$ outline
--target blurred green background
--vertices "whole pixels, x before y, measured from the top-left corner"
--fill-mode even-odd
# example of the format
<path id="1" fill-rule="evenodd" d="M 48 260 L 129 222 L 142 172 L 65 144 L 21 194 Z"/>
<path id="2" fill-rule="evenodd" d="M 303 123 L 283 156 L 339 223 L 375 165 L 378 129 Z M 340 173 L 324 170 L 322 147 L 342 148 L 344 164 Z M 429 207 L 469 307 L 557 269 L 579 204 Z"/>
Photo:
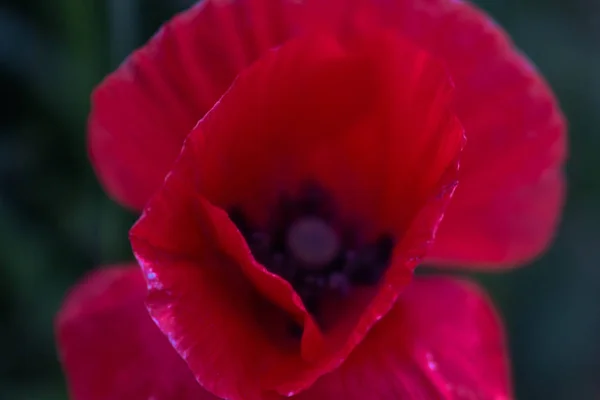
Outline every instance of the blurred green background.
<path id="1" fill-rule="evenodd" d="M 131 259 L 126 232 L 136 218 L 105 197 L 92 172 L 85 149 L 85 125 L 91 89 L 134 48 L 142 44 L 171 14 L 191 4 L 193 0 L 4 0 L 0 7 L 0 180 L 0 399 L 66 399 L 66 391 L 54 348 L 52 320 L 66 290 L 87 271 L 97 265 Z M 557 239 L 551 250 L 532 266 L 502 274 L 475 276 L 488 288 L 506 320 L 513 362 L 516 391 L 518 399 L 600 399 L 600 154 L 600 0 L 481 0 L 478 4 L 488 11 L 510 32 L 516 42 L 540 68 L 555 89 L 570 122 L 571 157 L 568 168 L 569 184 L 568 203 Z"/>

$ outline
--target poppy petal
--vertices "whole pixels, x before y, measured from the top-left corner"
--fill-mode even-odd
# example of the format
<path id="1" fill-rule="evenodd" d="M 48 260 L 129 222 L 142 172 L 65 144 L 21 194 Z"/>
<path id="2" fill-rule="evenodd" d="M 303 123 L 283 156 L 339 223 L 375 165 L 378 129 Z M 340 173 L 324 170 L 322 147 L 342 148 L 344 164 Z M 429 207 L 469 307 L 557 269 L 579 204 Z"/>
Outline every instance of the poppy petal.
<path id="1" fill-rule="evenodd" d="M 357 19 L 369 19 L 369 23 L 394 29 L 445 63 L 456 86 L 455 110 L 465 130 L 467 141 L 461 163 L 460 184 L 446 214 L 428 257 L 428 262 L 435 265 L 468 268 L 496 268 L 513 267 L 530 261 L 541 253 L 554 237 L 565 198 L 564 166 L 567 152 L 566 122 L 555 97 L 548 85 L 533 65 L 514 45 L 505 31 L 487 15 L 469 2 L 461 0 L 332 0 L 323 8 L 321 2 L 308 0 L 297 22 L 305 26 L 329 27 L 344 32 Z"/>
<path id="2" fill-rule="evenodd" d="M 185 364 L 150 318 L 144 305 L 147 287 L 137 264 L 115 266 L 94 271 L 85 278 L 68 295 L 56 319 L 56 333 L 61 361 L 67 377 L 71 398 L 75 400 L 145 400 L 149 399 L 164 400 L 178 399 L 185 400 L 217 400 L 214 396 L 203 390 Z"/>
<path id="3" fill-rule="evenodd" d="M 418 210 L 436 189 L 444 172 L 456 161 L 464 143 L 463 129 L 452 111 L 453 86 L 445 68 L 427 53 L 390 31 L 365 32 L 343 39 L 325 34 L 307 35 L 291 41 L 262 59 L 241 74 L 228 92 L 190 134 L 189 144 L 193 149 L 198 166 L 194 178 L 201 187 L 200 191 L 210 202 L 223 208 L 241 205 L 257 221 L 265 221 L 272 205 L 283 190 L 292 192 L 306 180 L 313 180 L 328 190 L 341 214 L 356 220 L 371 221 L 381 230 L 388 230 L 399 236 L 405 231 Z"/>
<path id="4" fill-rule="evenodd" d="M 451 86 L 446 71 L 424 51 L 384 30 L 341 40 L 328 34 L 304 35 L 273 51 L 243 72 L 210 112 L 198 124 L 186 139 L 181 155 L 159 191 L 155 194 L 129 235 L 134 252 L 149 282 L 150 294 L 148 304 L 152 316 L 206 389 L 224 398 L 260 399 L 266 392 L 290 395 L 305 389 L 321 375 L 337 367 L 371 328 L 391 307 L 399 293 L 410 280 L 412 271 L 427 249 L 456 184 L 458 159 L 464 139 L 462 129 L 451 111 Z M 359 307 L 347 307 L 349 317 L 324 335 L 288 282 L 268 271 L 253 258 L 244 239 L 224 211 L 241 203 L 258 220 L 269 211 L 271 198 L 312 176 L 333 194 L 342 209 L 364 193 L 372 196 L 371 181 L 380 182 L 367 210 L 390 210 L 380 218 L 398 234 L 398 248 L 381 286 L 364 297 Z M 348 172 L 354 164 L 368 165 L 365 171 L 347 174 L 328 165 L 322 156 L 344 161 Z M 282 331 L 286 318 L 304 328 L 301 341 L 289 342 L 290 335 Z M 386 146 L 386 156 L 375 159 L 367 147 L 372 146 L 380 156 L 382 144 L 372 138 L 399 144 Z M 359 182 L 354 193 L 335 187 L 339 180 Z M 410 105 L 410 112 L 398 112 L 398 104 Z M 391 163 L 401 171 L 392 175 L 387 169 Z"/>
<path id="5" fill-rule="evenodd" d="M 343 364 L 336 370 L 322 377 L 310 388 L 294 398 L 300 400 L 344 399 L 353 400 L 371 399 L 376 400 L 401 399 L 411 400 L 456 399 L 507 400 L 512 398 L 512 392 L 507 353 L 502 326 L 493 307 L 479 288 L 468 282 L 445 278 L 416 278 L 399 298 L 393 309 L 374 327 Z"/>
<path id="6" fill-rule="evenodd" d="M 445 216 L 428 259 L 437 265 L 480 267 L 496 267 L 513 266 L 527 262 L 542 252 L 554 235 L 565 197 L 564 166 L 566 151 L 566 124 L 553 93 L 529 60 L 516 49 L 506 33 L 485 14 L 467 1 L 430 0 L 417 2 L 410 0 L 388 1 L 378 0 L 379 12 L 389 25 L 394 26 L 413 41 L 446 62 L 456 86 L 456 112 L 465 130 L 467 142 L 461 162 L 460 184 Z"/>
<path id="7" fill-rule="evenodd" d="M 222 95 L 240 71 L 271 48 L 283 42 L 290 34 L 283 15 L 287 2 L 273 1 L 239 1 L 227 2 L 209 0 L 200 2 L 171 20 L 142 48 L 135 52 L 97 87 L 92 96 L 92 109 L 88 123 L 88 145 L 91 161 L 101 182 L 109 194 L 125 206 L 141 210 L 153 192 L 159 187 L 179 152 L 185 136 Z"/>
<path id="8" fill-rule="evenodd" d="M 144 214 L 131 231 L 131 244 L 148 282 L 147 306 L 151 316 L 189 366 L 199 383 L 206 389 L 220 398 L 259 400 L 263 395 L 263 376 L 278 368 L 288 370 L 302 364 L 298 341 L 290 334 L 294 321 L 303 326 L 309 336 L 319 338 L 310 317 L 287 282 L 271 274 L 259 280 L 259 274 L 267 274 L 251 257 L 242 237 L 223 211 L 212 206 L 201 198 L 185 197 L 175 191 L 182 189 L 175 184 L 176 174 L 170 174 L 160 195 L 154 196 Z M 278 300 L 284 312 L 272 305 L 269 298 Z M 266 292 L 270 297 L 262 296 Z"/>
<path id="9" fill-rule="evenodd" d="M 564 199 L 564 177 L 562 171 L 566 150 L 565 123 L 553 95 L 541 76 L 514 46 L 506 34 L 486 15 L 468 2 L 444 0 L 413 1 L 409 0 L 306 1 L 258 0 L 213 1 L 206 0 L 173 19 L 143 48 L 137 52 L 99 86 L 93 97 L 93 108 L 89 124 L 89 144 L 92 161 L 101 180 L 111 195 L 129 207 L 140 209 L 159 186 L 177 155 L 184 137 L 221 95 L 240 71 L 271 48 L 299 33 L 314 29 L 348 30 L 348 21 L 371 18 L 373 23 L 399 31 L 446 63 L 457 86 L 457 111 L 469 139 L 463 166 L 462 184 L 440 230 L 429 261 L 439 265 L 500 266 L 521 264 L 538 255 L 552 239 Z"/>

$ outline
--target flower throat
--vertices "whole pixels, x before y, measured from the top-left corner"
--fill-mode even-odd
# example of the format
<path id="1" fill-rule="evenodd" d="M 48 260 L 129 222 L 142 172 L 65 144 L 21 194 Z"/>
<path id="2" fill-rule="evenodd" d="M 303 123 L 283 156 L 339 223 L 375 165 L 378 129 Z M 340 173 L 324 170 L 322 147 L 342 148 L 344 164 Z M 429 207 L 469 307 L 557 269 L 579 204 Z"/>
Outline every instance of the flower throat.
<path id="1" fill-rule="evenodd" d="M 265 229 L 254 228 L 239 208 L 233 208 L 229 213 L 230 218 L 236 225 L 247 242 L 255 259 L 271 272 L 280 276 L 288 281 L 301 298 L 306 308 L 313 315 L 317 314 L 320 302 L 325 294 L 347 295 L 354 286 L 374 285 L 380 280 L 389 264 L 394 244 L 394 238 L 388 234 L 380 235 L 376 240 L 369 242 L 362 240 L 358 230 L 340 221 L 330 198 L 318 185 L 306 184 L 295 199 L 282 195 Z"/>

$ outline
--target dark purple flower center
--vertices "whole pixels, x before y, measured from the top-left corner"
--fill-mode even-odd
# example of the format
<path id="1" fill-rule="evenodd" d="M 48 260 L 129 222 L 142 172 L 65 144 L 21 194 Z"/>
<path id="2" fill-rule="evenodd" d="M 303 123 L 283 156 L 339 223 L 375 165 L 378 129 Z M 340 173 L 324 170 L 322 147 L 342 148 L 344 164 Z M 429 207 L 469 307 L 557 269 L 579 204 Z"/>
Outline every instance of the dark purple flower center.
<path id="1" fill-rule="evenodd" d="M 263 229 L 255 227 L 237 207 L 228 213 L 246 240 L 255 258 L 270 271 L 286 279 L 301 297 L 308 310 L 315 315 L 324 294 L 348 295 L 354 286 L 376 284 L 383 275 L 389 264 L 394 244 L 394 238 L 388 234 L 381 235 L 375 240 L 370 242 L 362 239 L 359 230 L 339 219 L 329 196 L 316 185 L 306 185 L 294 200 L 284 194 L 272 212 L 270 220 Z"/>

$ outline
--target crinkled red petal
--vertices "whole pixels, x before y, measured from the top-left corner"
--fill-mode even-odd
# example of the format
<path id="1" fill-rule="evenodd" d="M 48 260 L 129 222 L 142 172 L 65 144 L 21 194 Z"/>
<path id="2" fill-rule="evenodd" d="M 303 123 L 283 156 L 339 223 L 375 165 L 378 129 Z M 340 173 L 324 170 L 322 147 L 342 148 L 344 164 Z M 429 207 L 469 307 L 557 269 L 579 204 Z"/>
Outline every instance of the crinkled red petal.
<path id="1" fill-rule="evenodd" d="M 288 28 L 280 18 L 278 10 L 283 4 L 256 2 L 236 2 L 235 7 L 224 6 L 225 2 L 211 1 L 200 2 L 168 23 L 142 48 L 131 55 L 118 69 L 101 83 L 92 96 L 92 111 L 89 118 L 89 151 L 92 163 L 102 183 L 110 195 L 128 207 L 141 210 L 153 192 L 158 189 L 180 151 L 185 136 L 222 95 L 241 70 L 290 35 Z"/>
<path id="2" fill-rule="evenodd" d="M 258 399 L 268 395 L 297 393 L 343 361 L 376 321 L 388 312 L 430 244 L 456 184 L 458 159 L 463 143 L 463 130 L 451 111 L 451 87 L 445 70 L 424 52 L 387 30 L 339 39 L 328 35 L 315 35 L 299 38 L 272 52 L 241 74 L 225 95 L 190 133 L 177 163 L 130 233 L 133 248 L 150 284 L 149 310 L 204 387 L 219 396 L 234 399 Z M 241 235 L 223 210 L 240 205 L 254 220 L 261 220 L 279 195 L 307 180 L 315 180 L 331 193 L 343 214 L 366 220 L 373 231 L 391 230 L 400 239 L 391 266 L 380 286 L 336 305 L 337 320 L 332 328 L 322 332 L 286 280 L 272 274 L 254 260 Z M 293 320 L 304 327 L 301 343 L 290 341 L 284 329 Z"/>
<path id="3" fill-rule="evenodd" d="M 460 185 L 442 223 L 430 255 L 430 261 L 439 265 L 478 267 L 504 267 L 525 263 L 542 252 L 553 237 L 564 200 L 565 190 L 563 170 L 567 147 L 565 122 L 552 92 L 528 59 L 518 52 L 504 31 L 482 12 L 466 1 L 430 0 L 422 1 L 401 0 L 397 1 L 374 1 L 387 24 L 393 25 L 421 46 L 446 62 L 456 86 L 456 111 L 464 127 L 468 141 L 461 163 Z"/>
<path id="4" fill-rule="evenodd" d="M 446 0 L 338 0 L 322 1 L 242 0 L 226 1 L 206 0 L 173 19 L 147 45 L 127 60 L 121 68 L 100 85 L 93 97 L 93 109 L 90 119 L 90 152 L 95 169 L 110 194 L 128 206 L 141 209 L 149 197 L 159 186 L 177 155 L 186 134 L 214 103 L 242 69 L 274 46 L 301 32 L 325 27 L 346 33 L 353 28 L 347 22 L 361 20 L 396 30 L 447 63 L 457 87 L 457 112 L 465 128 L 469 143 L 463 163 L 462 183 L 440 231 L 429 261 L 439 264 L 498 267 L 523 263 L 540 253 L 552 238 L 564 199 L 564 179 L 562 171 L 566 150 L 565 123 L 551 91 L 529 61 L 516 50 L 504 32 L 483 13 L 467 2 Z"/>
<path id="5" fill-rule="evenodd" d="M 294 398 L 300 400 L 315 400 L 336 399 L 359 400 L 367 399 L 378 400 L 398 399 L 415 400 L 455 400 L 459 399 L 506 400 L 513 398 L 508 363 L 508 356 L 501 323 L 489 301 L 479 288 L 468 282 L 445 278 L 416 278 L 401 295 L 393 309 L 375 326 L 338 369 L 320 378 L 311 388 Z"/>
<path id="6" fill-rule="evenodd" d="M 511 399 L 511 388 L 502 328 L 492 306 L 476 287 L 465 282 L 439 278 L 419 278 L 412 282 L 393 308 L 368 334 L 339 368 L 323 376 L 311 387 L 293 398 L 302 399 L 378 399 L 401 398 L 420 400 L 435 399 Z M 98 270 L 91 274 L 69 294 L 56 320 L 60 357 L 67 375 L 72 399 L 132 400 L 153 398 L 159 400 L 181 399 L 212 400 L 217 398 L 203 390 L 148 316 L 144 307 L 145 284 L 136 264 Z M 266 394 L 258 399 L 279 399 L 283 397 Z"/>
<path id="7" fill-rule="evenodd" d="M 95 271 L 89 275 L 69 293 L 56 319 L 56 334 L 60 358 L 67 377 L 72 400 L 173 400 L 217 400 L 214 396 L 203 389 L 196 381 L 187 366 L 150 318 L 144 304 L 146 289 L 144 278 L 136 264 L 109 267 Z"/>
<path id="8" fill-rule="evenodd" d="M 456 112 L 465 129 L 468 142 L 461 163 L 461 183 L 441 225 L 427 261 L 440 266 L 498 268 L 523 264 L 541 253 L 553 238 L 565 197 L 565 180 L 563 172 L 567 149 L 565 121 L 553 93 L 530 61 L 517 50 L 504 31 L 485 14 L 467 1 L 435 0 L 416 1 L 412 0 L 331 0 L 322 10 L 318 1 L 308 1 L 298 21 L 304 26 L 334 27 L 337 31 L 346 31 L 350 22 L 358 18 L 398 31 L 446 63 L 456 87 Z"/>

